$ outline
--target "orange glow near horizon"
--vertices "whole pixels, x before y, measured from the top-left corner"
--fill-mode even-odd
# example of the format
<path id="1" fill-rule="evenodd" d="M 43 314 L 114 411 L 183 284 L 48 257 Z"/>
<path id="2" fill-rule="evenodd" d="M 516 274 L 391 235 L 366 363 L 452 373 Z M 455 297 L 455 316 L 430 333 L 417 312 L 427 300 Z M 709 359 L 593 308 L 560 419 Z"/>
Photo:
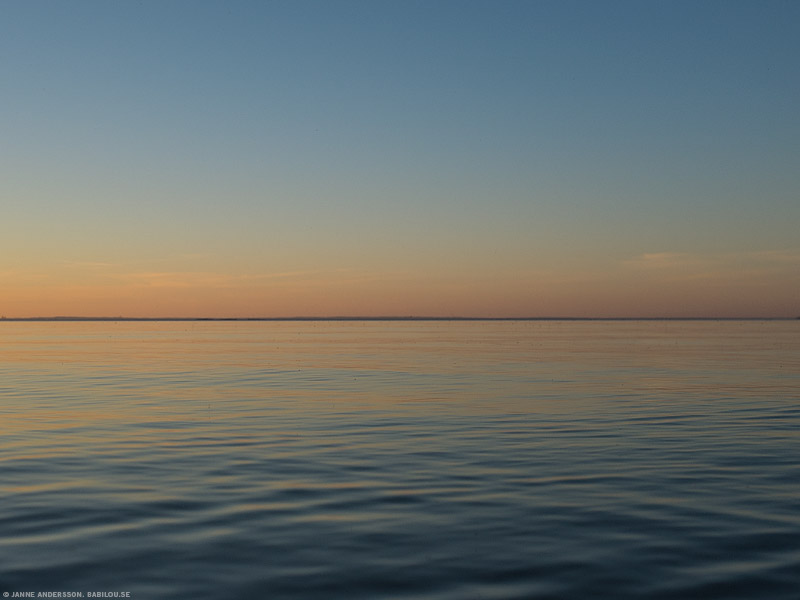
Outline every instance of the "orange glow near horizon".
<path id="1" fill-rule="evenodd" d="M 661 254 L 625 261 L 603 272 L 527 272 L 517 268 L 493 274 L 484 269 L 470 273 L 439 271 L 379 273 L 365 269 L 344 269 L 277 272 L 270 274 L 230 274 L 206 271 L 155 271 L 123 272 L 93 267 L 77 271 L 2 276 L 2 315 L 10 318 L 40 316 L 211 317 L 376 316 L 587 317 L 795 317 L 799 283 L 786 275 L 795 265 L 795 255 L 761 258 L 745 271 L 733 268 L 733 261 Z"/>

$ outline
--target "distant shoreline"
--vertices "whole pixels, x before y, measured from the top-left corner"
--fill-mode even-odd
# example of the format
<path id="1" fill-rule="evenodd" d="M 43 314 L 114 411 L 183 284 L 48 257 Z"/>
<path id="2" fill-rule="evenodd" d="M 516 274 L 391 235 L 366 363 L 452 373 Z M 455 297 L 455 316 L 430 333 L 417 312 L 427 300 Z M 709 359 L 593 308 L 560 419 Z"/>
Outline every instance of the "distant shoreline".
<path id="1" fill-rule="evenodd" d="M 0 317 L 0 322 L 360 322 L 379 322 L 476 321 L 791 321 L 800 319 L 800 317 L 569 317 L 482 317 L 460 316 L 449 317 L 421 316 L 331 316 L 324 317 L 308 316 L 282 317 L 111 317 L 52 316 L 54 317 Z"/>

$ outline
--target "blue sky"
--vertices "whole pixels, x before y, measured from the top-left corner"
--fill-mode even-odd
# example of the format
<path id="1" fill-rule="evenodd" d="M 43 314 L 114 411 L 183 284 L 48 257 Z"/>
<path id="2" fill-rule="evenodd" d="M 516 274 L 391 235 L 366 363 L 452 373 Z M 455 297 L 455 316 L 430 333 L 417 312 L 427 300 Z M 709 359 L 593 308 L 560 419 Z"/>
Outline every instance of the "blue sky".
<path id="1" fill-rule="evenodd" d="M 800 4 L 793 2 L 74 2 L 5 2 L 0 21 L 0 67 L 5 84 L 0 119 L 1 284 L 9 291 L 6 313 L 43 312 L 274 314 L 322 313 L 537 315 L 561 310 L 582 315 L 721 314 L 792 315 L 800 309 L 798 225 L 800 221 L 800 118 Z M 305 274 L 289 288 L 282 283 L 286 274 Z M 643 274 L 648 255 L 660 266 Z"/>

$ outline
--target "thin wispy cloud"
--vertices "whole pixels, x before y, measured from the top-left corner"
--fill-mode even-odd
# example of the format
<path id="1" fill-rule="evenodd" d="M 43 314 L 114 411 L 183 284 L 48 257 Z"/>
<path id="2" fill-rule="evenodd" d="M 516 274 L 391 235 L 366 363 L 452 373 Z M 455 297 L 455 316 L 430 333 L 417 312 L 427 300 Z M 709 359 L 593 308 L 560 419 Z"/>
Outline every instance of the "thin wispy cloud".
<path id="1" fill-rule="evenodd" d="M 32 271 L 21 271 L 13 269 L 9 270 L 0 271 L 0 281 L 4 281 L 6 283 L 12 283 L 15 285 L 20 285 L 37 284 L 47 280 L 49 278 L 43 273 Z"/>
<path id="2" fill-rule="evenodd" d="M 326 286 L 324 285 L 378 281 L 384 281 L 392 277 L 391 273 L 382 272 L 378 273 L 366 270 L 345 268 L 326 270 L 304 270 L 258 273 L 233 274 L 211 271 L 140 271 L 110 274 L 109 278 L 127 285 L 139 287 L 186 288 L 194 287 L 209 288 L 225 288 L 279 285 Z M 403 278 L 402 274 L 395 274 L 394 279 Z"/>
<path id="3" fill-rule="evenodd" d="M 212 272 L 185 272 L 169 271 L 167 272 L 138 272 L 115 274 L 113 278 L 126 284 L 137 287 L 183 288 L 198 287 L 214 287 L 218 288 L 229 287 L 234 278 L 229 275 Z"/>
<path id="4" fill-rule="evenodd" d="M 281 279 L 299 279 L 314 278 L 326 273 L 325 271 L 319 270 L 302 270 L 300 271 L 272 272 L 272 273 L 245 274 L 246 275 L 232 276 L 243 281 L 255 281 Z"/>
<path id="5" fill-rule="evenodd" d="M 75 269 L 90 269 L 94 270 L 114 268 L 120 266 L 116 263 L 95 261 L 84 261 L 62 260 L 61 263 L 64 267 Z"/>
<path id="6" fill-rule="evenodd" d="M 800 264 L 800 250 L 771 250 L 769 251 L 763 251 L 755 253 L 755 256 L 759 259 L 770 262 L 779 263 Z"/>
<path id="7" fill-rule="evenodd" d="M 625 269 L 643 272 L 678 275 L 686 277 L 713 276 L 721 274 L 730 274 L 751 275 L 784 270 L 796 266 L 800 266 L 800 250 L 784 249 L 782 250 L 771 250 L 713 253 L 662 252 L 646 253 L 623 261 L 622 264 Z"/>
<path id="8" fill-rule="evenodd" d="M 708 263 L 708 257 L 678 252 L 655 252 L 653 253 L 645 253 L 633 258 L 623 261 L 624 266 L 630 268 L 649 270 L 654 269 L 660 270 L 693 267 Z"/>

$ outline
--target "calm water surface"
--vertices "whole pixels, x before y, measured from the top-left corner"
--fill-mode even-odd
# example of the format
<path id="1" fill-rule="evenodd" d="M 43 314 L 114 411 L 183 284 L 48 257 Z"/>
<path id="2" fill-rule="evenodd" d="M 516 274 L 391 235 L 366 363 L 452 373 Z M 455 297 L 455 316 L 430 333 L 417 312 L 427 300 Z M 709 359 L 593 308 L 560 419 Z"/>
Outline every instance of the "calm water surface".
<path id="1" fill-rule="evenodd" d="M 135 599 L 360 598 L 448 600 L 478 598 L 800 598 L 800 321 L 648 322 L 208 322 L 0 323 L 0 591 L 129 592 Z"/>

